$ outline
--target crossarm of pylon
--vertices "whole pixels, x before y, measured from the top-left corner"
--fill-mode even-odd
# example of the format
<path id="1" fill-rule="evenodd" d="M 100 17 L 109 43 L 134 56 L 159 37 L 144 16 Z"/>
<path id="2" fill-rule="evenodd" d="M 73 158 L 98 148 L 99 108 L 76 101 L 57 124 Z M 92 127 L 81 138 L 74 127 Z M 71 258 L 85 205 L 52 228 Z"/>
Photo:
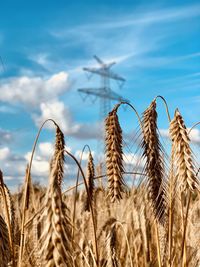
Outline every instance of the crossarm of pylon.
<path id="1" fill-rule="evenodd" d="M 123 81 L 125 81 L 125 79 L 117 74 L 115 74 L 115 73 L 103 68 L 83 68 L 83 70 L 89 72 L 97 74 L 101 76 L 107 77 L 111 79 Z"/>
<path id="2" fill-rule="evenodd" d="M 116 93 L 110 89 L 108 90 L 110 91 L 105 90 L 105 88 L 80 88 L 82 89 L 78 89 L 78 91 L 85 94 L 97 96 L 106 99 L 104 98 L 118 101 L 120 102 L 123 101 L 129 102 L 130 101 L 126 99 Z"/>

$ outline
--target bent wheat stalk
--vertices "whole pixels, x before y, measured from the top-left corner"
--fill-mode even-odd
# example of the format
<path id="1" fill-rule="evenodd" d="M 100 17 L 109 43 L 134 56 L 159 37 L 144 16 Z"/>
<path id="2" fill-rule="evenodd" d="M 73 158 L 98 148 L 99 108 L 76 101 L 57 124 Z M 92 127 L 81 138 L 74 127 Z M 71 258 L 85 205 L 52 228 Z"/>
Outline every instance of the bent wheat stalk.
<path id="1" fill-rule="evenodd" d="M 84 184 L 84 181 L 80 183 L 79 182 L 80 169 L 78 167 L 78 170 L 76 180 L 76 185 L 72 188 L 74 189 L 75 187 L 74 199 L 74 203 L 73 207 L 74 205 L 73 211 L 72 222 L 73 226 L 75 224 L 76 210 L 76 203 L 77 197 L 78 187 L 80 184 Z M 91 152 L 89 145 L 85 144 L 87 145 L 84 145 L 83 149 L 82 149 L 80 158 L 79 163 L 80 167 L 81 166 L 83 155 L 84 152 L 87 147 L 90 153 L 90 150 Z M 74 239 L 74 228 L 72 228 L 72 236 Z"/>
<path id="2" fill-rule="evenodd" d="M 48 119 L 44 121 L 39 129 L 34 142 L 33 146 L 30 160 L 25 179 L 25 183 L 23 197 L 23 204 L 22 217 L 21 228 L 20 247 L 19 253 L 18 266 L 20 267 L 22 263 L 23 254 L 24 246 L 24 235 L 25 235 L 24 231 L 25 225 L 26 213 L 27 209 L 26 209 L 28 193 L 28 190 L 31 185 L 32 188 L 31 175 L 31 170 L 33 159 L 33 158 L 36 148 L 41 132 L 45 124 L 50 121 L 53 122 L 54 125 L 57 126 L 56 122 L 52 119 Z M 34 202 L 33 205 L 34 207 Z M 34 209 L 35 211 L 35 208 Z"/>

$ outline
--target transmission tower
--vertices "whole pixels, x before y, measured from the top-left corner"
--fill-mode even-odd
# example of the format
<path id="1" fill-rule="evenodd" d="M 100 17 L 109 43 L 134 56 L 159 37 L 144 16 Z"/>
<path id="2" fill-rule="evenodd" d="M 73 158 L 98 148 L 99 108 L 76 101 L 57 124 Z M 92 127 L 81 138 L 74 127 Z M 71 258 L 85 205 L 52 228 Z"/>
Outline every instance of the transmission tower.
<path id="1" fill-rule="evenodd" d="M 98 67 L 84 67 L 83 70 L 91 75 L 95 74 L 100 76 L 101 80 L 101 86 L 98 88 L 84 88 L 78 89 L 79 92 L 84 95 L 84 100 L 89 96 L 93 96 L 100 101 L 100 120 L 102 121 L 106 116 L 110 110 L 111 108 L 111 101 L 118 101 L 116 102 L 125 101 L 129 102 L 121 96 L 114 92 L 110 87 L 110 80 L 114 80 L 118 82 L 120 88 L 122 87 L 125 81 L 125 79 L 112 71 L 111 72 L 111 67 L 117 63 L 115 62 L 107 63 L 103 62 L 100 58 L 95 55 L 94 57 L 100 66 Z"/>

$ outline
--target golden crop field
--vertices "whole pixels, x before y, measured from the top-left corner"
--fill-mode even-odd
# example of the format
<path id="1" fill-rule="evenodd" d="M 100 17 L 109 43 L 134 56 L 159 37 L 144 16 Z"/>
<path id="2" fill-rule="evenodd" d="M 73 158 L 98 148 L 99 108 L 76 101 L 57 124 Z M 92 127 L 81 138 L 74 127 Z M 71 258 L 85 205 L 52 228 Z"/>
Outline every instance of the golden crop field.
<path id="1" fill-rule="evenodd" d="M 131 104 L 123 102 L 116 105 L 108 115 L 105 121 L 105 143 L 106 171 L 100 171 L 94 163 L 93 157 L 90 151 L 86 171 L 81 165 L 81 161 L 65 149 L 65 137 L 57 123 L 53 121 L 56 131 L 54 154 L 50 162 L 49 180 L 47 188 L 34 184 L 31 175 L 31 167 L 35 149 L 39 135 L 36 138 L 31 159 L 28 165 L 23 186 L 20 193 L 12 194 L 4 183 L 2 172 L 0 176 L 1 199 L 0 222 L 0 267 L 32 267 L 129 267 L 187 267 L 200 266 L 200 230 L 199 169 L 190 145 L 189 133 L 192 129 L 188 130 L 185 125 L 184 120 L 178 109 L 174 112 L 174 117 L 170 118 L 167 105 L 165 99 L 160 96 L 155 98 L 141 116 L 137 112 Z M 126 169 L 123 158 L 123 135 L 117 113 L 120 105 L 128 105 L 136 113 L 140 129 L 140 148 L 142 152 L 141 158 L 145 163 L 142 171 L 139 175 L 141 179 L 134 187 L 127 186 L 125 177 Z M 171 156 L 167 158 L 161 142 L 157 122 L 156 102 L 160 98 L 165 105 L 169 122 L 169 134 L 171 142 Z M 63 190 L 64 168 L 66 154 L 76 162 L 78 171 L 76 184 L 72 187 Z M 131 176 L 137 175 L 137 169 Z M 83 183 L 85 189 L 78 186 Z M 102 178 L 107 182 L 101 183 Z"/>

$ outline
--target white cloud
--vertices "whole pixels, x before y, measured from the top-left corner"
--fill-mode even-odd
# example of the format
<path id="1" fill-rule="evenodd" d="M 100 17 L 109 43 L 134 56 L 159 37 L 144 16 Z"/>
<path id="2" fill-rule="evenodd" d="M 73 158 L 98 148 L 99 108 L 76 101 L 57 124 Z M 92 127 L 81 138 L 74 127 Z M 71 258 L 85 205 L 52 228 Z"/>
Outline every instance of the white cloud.
<path id="1" fill-rule="evenodd" d="M 74 121 L 70 110 L 63 102 L 59 100 L 59 96 L 69 89 L 69 80 L 67 72 L 61 72 L 51 76 L 47 79 L 43 79 L 42 77 L 36 77 L 24 76 L 12 78 L 4 80 L 0 87 L 1 94 L 0 95 L 0 101 L 9 103 L 9 106 L 4 105 L 0 107 L 0 112 L 10 112 L 10 113 L 14 111 L 13 105 L 17 104 L 25 107 L 27 112 L 29 113 L 38 127 L 47 119 L 54 119 L 61 128 L 65 134 L 73 136 L 77 138 L 84 139 L 96 138 L 99 134 L 99 130 L 96 125 L 91 125 L 91 130 L 88 135 L 85 125 L 83 125 Z M 4 136 L 4 140 L 8 140 L 9 136 L 9 133 L 3 132 L 0 131 L 1 136 Z M 54 127 L 50 124 L 46 126 L 50 129 Z"/>
<path id="2" fill-rule="evenodd" d="M 24 176 L 25 172 L 26 164 L 24 157 L 19 156 L 13 153 L 11 149 L 9 147 L 5 146 L 0 149 L 0 168 L 2 171 L 6 182 L 9 182 L 9 185 L 14 182 L 15 186 L 20 182 L 23 181 Z"/>
<path id="3" fill-rule="evenodd" d="M 27 152 L 24 156 L 20 156 L 14 153 L 10 150 L 10 148 L 5 146 L 5 147 L 0 148 L 0 167 L 4 174 L 5 179 L 8 181 L 12 182 L 15 186 L 20 183 L 23 183 L 25 175 L 25 172 L 27 164 L 30 160 L 31 152 Z M 33 159 L 32 170 L 33 181 L 38 180 L 42 181 L 43 176 L 44 177 L 48 177 L 49 171 L 49 163 L 51 156 L 53 153 L 53 144 L 49 143 L 39 143 L 39 144 Z"/>
<path id="4" fill-rule="evenodd" d="M 17 184 L 24 182 L 25 173 L 27 164 L 30 160 L 31 152 L 27 152 L 24 156 L 20 156 L 11 151 L 10 148 L 5 146 L 5 147 L 0 148 L 0 167 L 3 172 L 5 180 L 12 186 L 12 189 L 16 189 Z M 51 157 L 53 154 L 53 150 L 54 144 L 49 142 L 39 143 L 33 159 L 31 174 L 32 172 L 33 181 L 40 181 L 43 185 L 43 183 L 47 184 L 47 181 L 49 173 L 49 164 Z"/>
<path id="5" fill-rule="evenodd" d="M 10 149 L 7 147 L 2 147 L 4 148 L 0 148 L 0 160 L 4 160 L 8 158 L 10 155 Z"/>
<path id="6" fill-rule="evenodd" d="M 38 64 L 44 67 L 44 68 L 48 68 L 48 67 L 51 63 L 48 58 L 48 54 L 46 53 L 38 53 L 38 54 L 30 56 L 29 58 L 34 61 Z"/>
<path id="7" fill-rule="evenodd" d="M 145 159 L 138 155 L 133 153 L 124 153 L 123 155 L 123 159 L 125 163 L 125 164 L 130 165 L 134 167 L 140 168 L 142 169 L 144 167 L 145 163 Z"/>
<path id="8" fill-rule="evenodd" d="M 35 123 L 38 127 L 46 120 L 50 118 L 56 121 L 56 122 L 64 133 L 65 135 L 74 137 L 78 139 L 96 139 L 101 138 L 103 133 L 102 134 L 101 125 L 98 123 L 83 123 L 85 124 L 75 122 L 70 111 L 68 107 L 64 105 L 64 103 L 58 100 L 54 100 L 45 103 L 41 103 L 40 106 L 40 113 L 38 114 L 34 114 L 33 117 Z M 46 128 L 52 129 L 55 127 L 50 123 L 45 125 Z M 87 130 L 90 129 L 90 131 Z"/>
<path id="9" fill-rule="evenodd" d="M 56 121 L 56 122 L 66 134 L 72 134 L 78 131 L 80 127 L 79 124 L 75 124 L 72 120 L 70 111 L 69 111 L 68 107 L 65 106 L 63 102 L 57 100 L 53 100 L 45 103 L 41 103 L 40 105 L 40 109 L 41 113 L 38 115 L 35 114 L 33 117 L 35 122 L 37 126 L 41 125 L 44 121 L 50 118 Z M 46 126 L 53 129 L 53 126 L 49 124 Z"/>
<path id="10" fill-rule="evenodd" d="M 48 101 L 50 99 L 54 99 L 64 92 L 69 89 L 69 83 L 68 74 L 65 72 L 61 72 L 51 76 L 47 79 L 40 77 L 34 77 L 24 76 L 6 79 L 1 83 L 0 88 L 1 93 L 0 96 L 0 100 L 12 104 L 22 104 L 31 109 L 37 107 L 42 102 Z"/>
<path id="11" fill-rule="evenodd" d="M 11 133 L 11 132 L 0 128 L 0 144 L 5 143 L 11 142 L 13 138 L 13 133 Z"/>
<path id="12" fill-rule="evenodd" d="M 190 131 L 190 129 L 191 128 L 187 128 L 188 133 L 189 131 L 191 132 L 189 134 L 189 135 L 191 142 L 195 144 L 200 144 L 200 130 L 194 128 Z M 161 129 L 159 130 L 162 136 L 162 137 L 166 138 L 170 138 L 169 131 L 168 129 Z"/>
<path id="13" fill-rule="evenodd" d="M 167 138 L 169 138 L 169 130 L 167 129 L 159 129 L 159 131 L 162 137 Z"/>
<path id="14" fill-rule="evenodd" d="M 35 176 L 39 176 L 46 177 L 49 173 L 49 162 L 45 160 L 34 160 L 32 166 L 32 175 Z"/>
<path id="15" fill-rule="evenodd" d="M 39 150 L 42 157 L 46 158 L 50 158 L 53 154 L 54 149 L 54 145 L 52 143 L 48 142 L 42 142 L 44 143 L 40 143 L 39 146 Z"/>
<path id="16" fill-rule="evenodd" d="M 44 121 L 48 119 L 54 119 L 61 128 L 66 135 L 74 136 L 74 137 L 82 139 L 99 138 L 99 128 L 96 124 L 92 125 L 92 124 L 85 125 L 78 123 L 74 122 L 70 109 L 63 102 L 59 100 L 59 96 L 69 89 L 69 83 L 68 74 L 65 72 L 61 72 L 51 76 L 47 79 L 43 79 L 42 77 L 36 77 L 24 76 L 7 79 L 3 81 L 2 85 L 0 85 L 0 91 L 2 91 L 2 94 L 0 94 L 0 101 L 8 102 L 11 106 L 17 104 L 25 106 L 27 108 L 27 112 L 31 115 L 37 127 L 41 126 Z M 5 106 L 1 106 L 0 111 L 5 112 L 10 112 L 9 107 Z M 45 125 L 48 129 L 54 128 L 51 124 L 47 124 L 49 125 Z M 87 126 L 90 126 L 91 131 L 88 134 Z"/>
<path id="17" fill-rule="evenodd" d="M 189 136 L 192 142 L 196 144 L 200 144 L 200 130 L 196 129 L 193 128 L 190 133 Z"/>

